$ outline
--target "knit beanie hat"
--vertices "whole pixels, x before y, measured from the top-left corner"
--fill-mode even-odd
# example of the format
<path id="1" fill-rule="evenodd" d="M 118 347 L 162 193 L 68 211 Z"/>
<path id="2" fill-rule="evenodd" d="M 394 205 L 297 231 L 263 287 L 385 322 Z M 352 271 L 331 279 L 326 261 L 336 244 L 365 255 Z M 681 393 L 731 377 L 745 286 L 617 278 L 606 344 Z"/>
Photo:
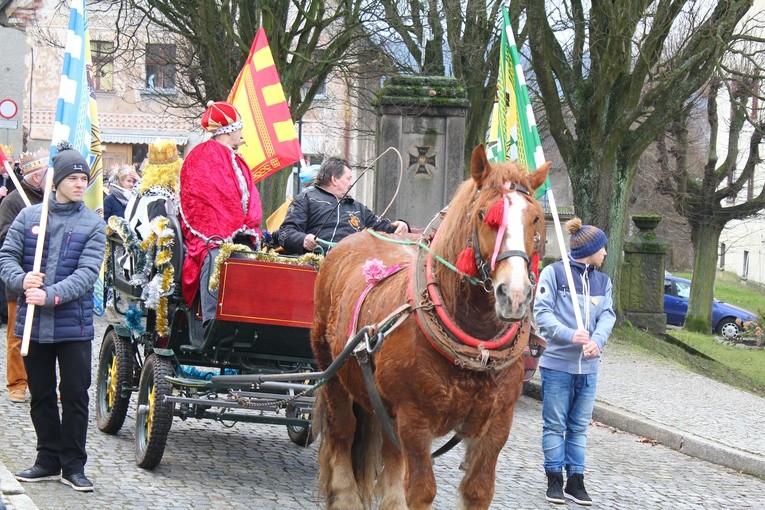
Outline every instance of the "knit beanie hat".
<path id="1" fill-rule="evenodd" d="M 299 176 L 301 184 L 304 188 L 313 184 L 314 184 L 321 165 L 315 164 L 300 170 Z"/>
<path id="2" fill-rule="evenodd" d="M 57 146 L 57 153 L 53 161 L 53 170 L 54 168 L 53 179 L 54 187 L 57 187 L 62 180 L 68 176 L 75 173 L 82 173 L 87 175 L 90 181 L 90 170 L 88 164 L 82 155 L 78 152 L 66 141 L 61 141 Z"/>
<path id="3" fill-rule="evenodd" d="M 608 239 L 605 233 L 600 229 L 591 225 L 583 225 L 580 218 L 574 217 L 566 223 L 566 229 L 571 236 L 570 241 L 571 256 L 574 260 L 585 258 L 595 253 L 608 244 Z"/>

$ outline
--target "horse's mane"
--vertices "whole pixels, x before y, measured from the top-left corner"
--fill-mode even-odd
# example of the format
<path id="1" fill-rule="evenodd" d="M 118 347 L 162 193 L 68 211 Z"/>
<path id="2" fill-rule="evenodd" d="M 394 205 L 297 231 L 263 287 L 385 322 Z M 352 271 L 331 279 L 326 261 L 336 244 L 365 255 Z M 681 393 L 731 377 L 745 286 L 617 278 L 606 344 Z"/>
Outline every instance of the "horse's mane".
<path id="1" fill-rule="evenodd" d="M 479 213 L 485 214 L 497 200 L 501 198 L 505 182 L 520 184 L 533 192 L 529 187 L 528 174 L 524 168 L 514 163 L 498 163 L 485 170 L 480 189 L 474 179 L 470 178 L 461 185 L 449 205 L 448 212 L 439 229 L 438 237 L 433 245 L 433 251 L 454 265 L 461 251 L 465 249 L 472 240 L 474 232 L 481 220 Z M 475 286 L 466 283 L 459 275 L 439 264 L 436 271 L 445 305 L 452 311 L 456 310 L 478 330 L 483 330 L 493 335 L 500 323 L 493 312 L 494 297 L 493 293 L 485 291 L 481 285 Z"/>

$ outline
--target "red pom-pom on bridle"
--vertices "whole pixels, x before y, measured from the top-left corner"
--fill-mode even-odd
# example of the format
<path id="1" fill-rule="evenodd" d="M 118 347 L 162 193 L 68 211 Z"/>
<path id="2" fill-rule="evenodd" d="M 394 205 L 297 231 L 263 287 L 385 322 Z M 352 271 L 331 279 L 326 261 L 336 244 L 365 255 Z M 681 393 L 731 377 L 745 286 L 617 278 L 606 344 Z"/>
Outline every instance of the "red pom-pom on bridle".
<path id="1" fill-rule="evenodd" d="M 505 202 L 504 198 L 501 198 L 495 202 L 489 210 L 484 219 L 484 223 L 486 223 L 489 227 L 497 229 L 502 225 L 504 216 L 504 212 Z"/>
<path id="2" fill-rule="evenodd" d="M 475 257 L 472 247 L 468 246 L 459 253 L 457 261 L 455 265 L 458 271 L 470 277 L 478 277 L 478 269 L 476 264 Z"/>

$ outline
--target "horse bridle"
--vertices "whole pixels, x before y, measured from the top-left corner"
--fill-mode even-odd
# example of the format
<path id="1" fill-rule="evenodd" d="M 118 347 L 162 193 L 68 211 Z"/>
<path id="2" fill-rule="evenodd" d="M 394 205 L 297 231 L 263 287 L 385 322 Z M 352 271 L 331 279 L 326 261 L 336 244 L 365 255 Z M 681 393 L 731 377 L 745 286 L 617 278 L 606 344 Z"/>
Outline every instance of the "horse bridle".
<path id="1" fill-rule="evenodd" d="M 481 253 L 477 226 L 473 233 L 473 238 L 472 247 L 476 265 L 481 282 L 484 288 L 487 292 L 492 288 L 493 282 L 489 274 L 490 269 L 490 264 L 486 261 Z M 508 250 L 499 253 L 494 261 L 497 263 L 508 258 L 515 257 L 522 258 L 525 262 L 531 284 L 535 285 L 536 276 L 533 270 L 529 256 L 525 251 L 517 250 Z M 531 198 L 531 195 L 527 188 L 517 183 L 510 183 L 508 191 L 517 191 Z M 534 241 L 538 244 L 541 237 L 539 233 L 535 231 Z M 535 246 L 535 252 L 539 249 Z"/>

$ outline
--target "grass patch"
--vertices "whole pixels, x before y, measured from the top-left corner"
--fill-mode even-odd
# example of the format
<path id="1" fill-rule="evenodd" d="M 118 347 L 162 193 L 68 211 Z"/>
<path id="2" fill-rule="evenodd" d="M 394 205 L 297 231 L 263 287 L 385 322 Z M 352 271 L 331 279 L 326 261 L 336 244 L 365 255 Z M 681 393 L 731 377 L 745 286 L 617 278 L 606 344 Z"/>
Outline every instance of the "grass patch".
<path id="1" fill-rule="evenodd" d="M 718 344 L 713 336 L 677 330 L 673 330 L 663 339 L 629 327 L 616 327 L 612 334 L 611 341 L 648 355 L 662 359 L 723 383 L 748 391 L 765 398 L 765 350 L 751 350 Z"/>

